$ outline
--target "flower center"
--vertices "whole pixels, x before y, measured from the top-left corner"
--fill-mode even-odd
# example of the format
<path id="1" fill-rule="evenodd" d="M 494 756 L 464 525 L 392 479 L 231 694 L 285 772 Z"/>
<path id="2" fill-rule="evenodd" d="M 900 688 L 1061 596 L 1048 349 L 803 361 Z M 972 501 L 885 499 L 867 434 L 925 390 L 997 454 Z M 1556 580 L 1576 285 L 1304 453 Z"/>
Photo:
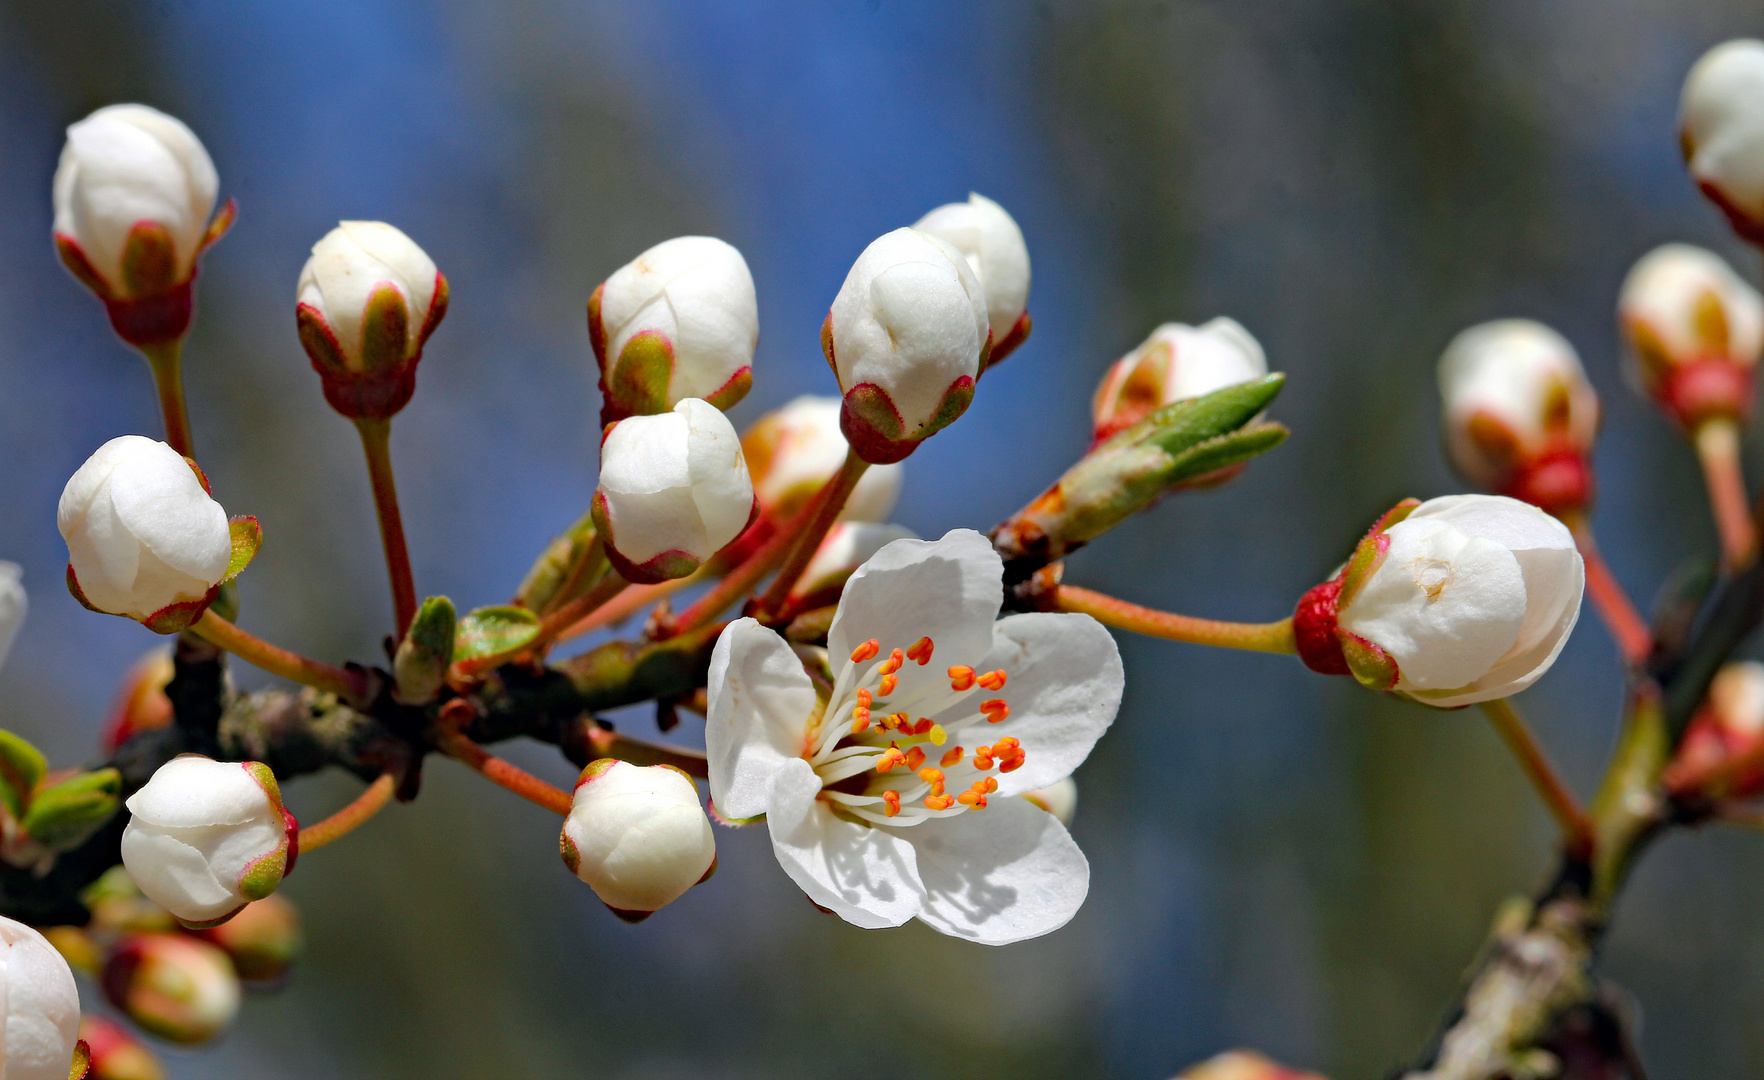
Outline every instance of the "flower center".
<path id="1" fill-rule="evenodd" d="M 931 662 L 935 648 L 932 638 L 922 637 L 905 648 L 894 648 L 882 659 L 881 643 L 873 638 L 857 648 L 841 668 L 825 711 L 807 727 L 803 753 L 822 780 L 821 798 L 841 814 L 870 824 L 904 826 L 984 808 L 998 787 L 997 774 L 1014 771 L 1026 761 L 1026 752 L 1017 739 L 1008 736 L 968 748 L 957 739 L 965 730 L 1006 720 L 1011 708 L 999 693 L 1008 681 L 1004 669 L 981 672 L 963 664 L 947 667 L 946 678 L 913 678 L 904 690 L 901 683 L 902 670 L 909 661 L 924 669 Z"/>

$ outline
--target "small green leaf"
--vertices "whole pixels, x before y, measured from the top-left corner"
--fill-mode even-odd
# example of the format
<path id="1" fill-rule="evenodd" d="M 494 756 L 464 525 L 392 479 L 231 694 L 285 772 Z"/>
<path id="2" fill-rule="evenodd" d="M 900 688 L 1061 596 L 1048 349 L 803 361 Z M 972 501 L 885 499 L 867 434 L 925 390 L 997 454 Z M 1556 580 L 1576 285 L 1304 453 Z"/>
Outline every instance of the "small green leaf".
<path id="1" fill-rule="evenodd" d="M 115 768 L 106 768 L 76 776 L 41 791 L 32 802 L 22 822 L 25 831 L 36 841 L 56 850 L 67 850 L 79 845 L 114 815 L 120 803 L 121 777 Z"/>
<path id="2" fill-rule="evenodd" d="M 22 819 L 38 786 L 47 772 L 47 760 L 33 745 L 10 731 L 0 730 L 0 799 L 15 819 Z"/>
<path id="3" fill-rule="evenodd" d="M 229 522 L 232 546 L 231 556 L 222 582 L 230 582 L 251 562 L 262 545 L 263 533 L 257 518 L 250 516 L 233 517 Z"/>
<path id="4" fill-rule="evenodd" d="M 1155 411 L 1139 423 L 1118 434 L 1103 446 L 1119 443 L 1147 443 L 1155 445 L 1174 456 L 1205 441 L 1241 428 L 1268 407 L 1283 387 L 1284 374 L 1275 373 L 1258 380 L 1227 387 L 1199 398 L 1178 401 Z"/>
<path id="5" fill-rule="evenodd" d="M 1166 487 L 1174 486 L 1246 461 L 1279 445 L 1289 436 L 1286 426 L 1273 422 L 1258 422 L 1247 425 L 1241 429 L 1205 440 L 1176 455 L 1170 472 L 1163 482 Z"/>
<path id="6" fill-rule="evenodd" d="M 532 612 L 516 606 L 494 606 L 474 610 L 459 622 L 455 639 L 453 658 L 454 662 L 511 652 L 533 640 L 539 632 L 539 618 Z"/>
<path id="7" fill-rule="evenodd" d="M 430 597 L 424 601 L 413 620 L 405 639 L 399 646 L 394 656 L 393 669 L 400 700 L 408 704 L 425 704 L 438 694 L 454 652 L 457 618 L 453 603 L 447 597 Z"/>

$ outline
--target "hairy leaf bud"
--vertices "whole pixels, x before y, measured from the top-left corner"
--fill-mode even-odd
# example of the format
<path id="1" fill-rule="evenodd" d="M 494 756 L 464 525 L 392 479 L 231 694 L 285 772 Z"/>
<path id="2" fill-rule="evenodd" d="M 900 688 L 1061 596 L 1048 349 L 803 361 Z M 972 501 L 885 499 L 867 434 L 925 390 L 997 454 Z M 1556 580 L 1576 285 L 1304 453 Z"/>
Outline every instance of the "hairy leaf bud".
<path id="1" fill-rule="evenodd" d="M 394 656 L 393 665 L 397 697 L 402 703 L 414 705 L 426 704 L 438 695 L 454 652 L 457 612 L 448 597 L 429 597 L 423 601 Z"/>

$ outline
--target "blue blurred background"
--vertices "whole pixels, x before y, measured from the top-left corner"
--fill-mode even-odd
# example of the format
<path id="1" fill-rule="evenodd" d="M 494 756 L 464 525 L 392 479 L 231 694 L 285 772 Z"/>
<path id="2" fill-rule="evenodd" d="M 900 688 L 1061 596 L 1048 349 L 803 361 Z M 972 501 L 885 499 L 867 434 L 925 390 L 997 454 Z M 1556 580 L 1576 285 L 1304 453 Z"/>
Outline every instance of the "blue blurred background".
<path id="1" fill-rule="evenodd" d="M 67 764 L 90 758 L 120 672 L 154 641 L 138 626 L 85 613 L 63 591 L 54 506 L 65 478 L 107 437 L 160 431 L 147 371 L 53 258 L 48 186 L 66 125 L 107 102 L 142 100 L 184 118 L 208 145 L 241 220 L 205 262 L 187 369 L 199 456 L 228 512 L 257 514 L 269 540 L 241 587 L 247 627 L 315 656 L 373 658 L 391 615 L 355 433 L 325 407 L 293 331 L 293 284 L 310 245 L 340 218 L 382 218 L 408 231 L 449 275 L 454 300 L 393 439 L 420 590 L 474 605 L 505 599 L 548 538 L 583 512 L 593 485 L 597 402 L 583 306 L 594 284 L 653 242 L 712 232 L 743 250 L 758 282 L 763 332 L 741 424 L 798 394 L 835 389 L 817 348 L 818 323 L 852 259 L 872 237 L 978 189 L 1016 214 L 1034 255 L 1034 338 L 986 383 L 969 414 L 910 459 L 900 521 L 924 534 L 992 524 L 1041 489 L 1087 443 L 1087 399 L 1104 366 L 1162 321 L 1235 316 L 1291 378 L 1274 411 L 1295 435 L 1227 488 L 1171 499 L 1073 559 L 1067 579 L 1198 615 L 1277 619 L 1392 501 L 1458 489 L 1441 461 L 1433 364 L 1446 339 L 1469 322 L 1516 314 L 1546 319 L 1577 343 L 1606 404 L 1597 528 L 1617 575 L 1644 601 L 1676 564 L 1714 549 L 1694 462 L 1671 430 L 1621 386 L 1611 308 L 1628 263 L 1668 238 L 1713 246 L 1755 280 L 1759 266 L 1685 180 L 1673 136 L 1678 84 L 1694 57 L 1721 39 L 1764 31 L 1749 0 L 1352 0 L 728 3 L 5 0 L 0 23 L 0 555 L 23 563 L 34 610 L 0 685 L 0 717 Z M 557 863 L 554 819 L 442 761 L 431 762 L 423 796 L 300 866 L 286 887 L 308 917 L 310 952 L 285 991 L 255 998 L 218 1047 L 168 1054 L 177 1077 L 847 1077 L 1161 1077 L 1222 1048 L 1245 1043 L 1342 1078 L 1380 1075 L 1426 1042 L 1503 896 L 1532 889 L 1551 862 L 1549 826 L 1480 718 L 1388 702 L 1280 659 L 1124 638 L 1130 685 L 1118 726 L 1083 769 L 1076 833 L 1094 867 L 1087 907 L 1051 938 L 993 951 L 922 931 L 861 932 L 815 912 L 777 869 L 763 830 L 719 831 L 720 874 L 641 927 L 619 923 Z M 1605 966 L 1640 1002 L 1644 1054 L 1662 1076 L 1736 1077 L 1764 1069 L 1764 838 L 1711 831 L 1670 839 L 1646 859 L 1619 911 Z M 1620 674 L 1610 638 L 1589 614 L 1553 672 L 1521 702 L 1580 789 L 1589 791 L 1614 733 Z M 292 786 L 303 819 L 342 804 L 356 783 L 330 776 Z M 574 771 L 546 747 L 516 747 L 510 756 L 560 784 Z"/>

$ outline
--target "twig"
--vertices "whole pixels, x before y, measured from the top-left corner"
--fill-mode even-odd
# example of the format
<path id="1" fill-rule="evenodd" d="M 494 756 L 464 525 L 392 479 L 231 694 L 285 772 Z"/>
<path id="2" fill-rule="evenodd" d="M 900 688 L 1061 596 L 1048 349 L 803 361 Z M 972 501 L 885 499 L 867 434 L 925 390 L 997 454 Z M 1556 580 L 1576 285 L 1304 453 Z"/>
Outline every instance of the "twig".
<path id="1" fill-rule="evenodd" d="M 1087 614 L 1108 625 L 1146 635 L 1204 645 L 1262 652 L 1293 654 L 1296 650 L 1291 617 L 1272 623 L 1254 624 L 1205 619 L 1161 611 L 1126 602 L 1092 590 L 1059 584 L 1054 588 L 1052 599 L 1055 610 Z"/>
<path id="2" fill-rule="evenodd" d="M 1591 854 L 1593 843 L 1592 826 L 1584 810 L 1552 764 L 1527 724 L 1508 699 L 1481 702 L 1483 710 L 1525 772 L 1561 829 L 1567 849 L 1583 860 Z"/>
<path id="3" fill-rule="evenodd" d="M 456 732 L 444 732 L 437 737 L 437 748 L 504 788 L 536 804 L 567 818 L 573 801 L 570 795 L 488 752 L 467 737 Z"/>
<path id="4" fill-rule="evenodd" d="M 393 598 L 397 639 L 403 638 L 416 611 L 417 600 L 390 456 L 389 441 L 391 423 L 389 418 L 362 418 L 356 420 L 369 473 Z"/>
<path id="5" fill-rule="evenodd" d="M 182 337 L 171 341 L 140 347 L 150 366 L 155 383 L 166 431 L 166 443 L 178 453 L 187 457 L 194 457 L 191 430 L 181 376 Z"/>
<path id="6" fill-rule="evenodd" d="M 346 835 L 377 814 L 390 800 L 397 783 L 395 776 L 388 771 L 377 778 L 351 803 L 319 822 L 300 829 L 298 836 L 298 849 L 301 854 L 325 846 Z"/>
<path id="7" fill-rule="evenodd" d="M 304 657 L 263 640 L 222 618 L 210 609 L 189 629 L 210 642 L 271 673 L 320 690 L 331 692 L 353 702 L 362 702 L 366 696 L 366 679 L 362 673 L 340 668 Z"/>

